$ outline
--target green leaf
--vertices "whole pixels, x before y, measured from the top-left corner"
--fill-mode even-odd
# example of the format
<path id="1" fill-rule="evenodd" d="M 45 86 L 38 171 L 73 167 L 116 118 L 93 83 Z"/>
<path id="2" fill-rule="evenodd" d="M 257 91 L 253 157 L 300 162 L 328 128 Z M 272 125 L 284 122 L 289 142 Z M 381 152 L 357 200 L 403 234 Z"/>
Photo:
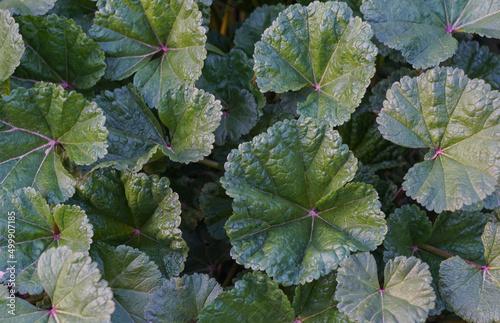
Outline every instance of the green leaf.
<path id="1" fill-rule="evenodd" d="M 64 17 L 73 19 L 76 23 L 76 24 L 80 25 L 85 33 L 89 33 L 88 32 L 93 22 L 95 12 L 97 11 L 96 4 L 95 0 L 73 0 L 67 1 L 57 1 L 54 6 L 49 12 L 49 14 L 55 14 L 59 16 L 64 16 Z"/>
<path id="2" fill-rule="evenodd" d="M 370 103 L 372 112 L 379 113 L 383 107 L 383 103 L 386 99 L 386 94 L 388 90 L 394 83 L 398 81 L 405 76 L 414 77 L 418 75 L 415 71 L 404 67 L 393 72 L 386 78 L 378 82 L 372 89 L 372 94 L 369 98 Z"/>
<path id="3" fill-rule="evenodd" d="M 67 246 L 74 252 L 84 252 L 88 251 L 92 242 L 93 231 L 84 212 L 78 206 L 57 205 L 51 209 L 41 195 L 31 188 L 26 188 L 11 192 L 4 193 L 0 197 L 0 208 L 6 215 L 0 219 L 0 271 L 5 271 L 12 263 L 8 260 L 15 261 L 16 275 L 16 288 L 21 294 L 28 293 L 34 295 L 43 292 L 42 283 L 36 272 L 36 268 L 40 255 L 47 250 L 59 246 Z M 11 237 L 16 247 L 14 254 L 10 253 L 9 245 Z M 3 283 L 7 280 L 8 274 L 0 279 Z M 12 217 L 12 221 L 8 221 L 7 214 Z"/>
<path id="4" fill-rule="evenodd" d="M 427 318 L 429 311 L 434 308 L 435 294 L 431 286 L 432 278 L 427 265 L 414 257 L 407 258 L 403 256 L 397 257 L 386 264 L 384 271 L 384 282 L 383 286 L 379 283 L 375 258 L 368 253 L 361 253 L 349 257 L 343 260 L 337 274 L 338 285 L 335 299 L 339 301 L 338 308 L 341 312 L 346 314 L 352 321 L 369 322 L 423 322 Z"/>
<path id="5" fill-rule="evenodd" d="M 43 322 L 48 322 L 48 315 L 47 311 L 41 311 L 36 307 L 32 305 L 23 299 L 19 298 L 15 296 L 15 291 L 14 289 L 12 295 L 6 285 L 0 285 L 0 305 L 3 309 L 0 313 L 0 317 L 2 320 L 2 322 L 22 323 Z"/>
<path id="6" fill-rule="evenodd" d="M 491 86 L 478 79 L 470 80 L 461 69 L 443 68 L 436 68 L 413 78 L 403 77 L 400 82 L 396 82 L 387 92 L 387 100 L 377 119 L 380 131 L 384 138 L 402 146 L 413 148 L 431 148 L 425 159 L 411 168 L 404 178 L 403 188 L 407 194 L 429 209 L 439 213 L 445 210 L 453 211 L 481 200 L 494 191 L 500 172 L 500 146 L 498 142 L 500 138 L 500 94 L 491 90 Z"/>
<path id="7" fill-rule="evenodd" d="M 273 91 L 278 93 L 310 87 L 315 88 L 304 103 L 298 103 L 298 113 L 306 117 L 326 119 L 336 125 L 342 124 L 349 119 L 350 115 L 359 104 L 375 71 L 374 61 L 377 53 L 376 46 L 369 40 L 372 36 L 371 28 L 358 17 L 353 18 L 351 9 L 344 2 L 313 2 L 309 6 L 293 5 L 284 10 L 264 33 L 261 40 L 255 46 L 255 71 L 259 87 L 262 92 Z"/>
<path id="8" fill-rule="evenodd" d="M 161 101 L 159 109 L 159 117 L 162 122 L 169 130 L 170 148 L 164 152 L 170 159 L 177 162 L 186 163 L 198 161 L 210 154 L 215 139 L 214 132 L 219 125 L 222 113 L 221 112 L 222 108 L 220 102 L 215 100 L 214 96 L 196 88 L 190 84 L 185 83 L 177 88 L 169 89 Z"/>
<path id="9" fill-rule="evenodd" d="M 0 9 L 5 10 L 9 10 L 12 14 L 27 15 L 43 15 L 47 13 L 54 5 L 57 0 L 0 0 Z"/>
<path id="10" fill-rule="evenodd" d="M 208 230 L 213 237 L 220 240 L 228 239 L 224 226 L 227 220 L 232 215 L 232 199 L 227 196 L 220 183 L 210 182 L 204 185 L 199 200 L 201 209 L 205 217 L 205 221 Z"/>
<path id="11" fill-rule="evenodd" d="M 113 313 L 115 307 L 112 300 L 113 294 L 106 281 L 101 279 L 101 275 L 95 264 L 91 263 L 91 259 L 86 253 L 78 252 L 74 252 L 65 246 L 51 249 L 42 254 L 40 258 L 37 270 L 44 287 L 45 291 L 49 296 L 52 303 L 52 309 L 50 313 L 51 319 L 58 321 L 76 321 L 84 319 L 94 322 L 109 322 L 111 313 Z"/>
<path id="12" fill-rule="evenodd" d="M 25 49 L 22 37 L 19 32 L 19 26 L 11 16 L 8 11 L 0 10 L 0 42 L 2 45 L 2 55 L 0 58 L 0 82 L 6 81 L 14 72 L 14 71 L 19 64 Z"/>
<path id="13" fill-rule="evenodd" d="M 176 87 L 185 81 L 194 82 L 200 75 L 206 53 L 205 44 L 206 38 L 205 34 L 206 30 L 202 25 L 202 17 L 197 5 L 193 0 L 173 0 L 167 1 L 145 0 L 100 0 L 94 23 L 89 32 L 94 39 L 100 43 L 107 56 L 106 62 L 107 68 L 105 77 L 114 80 L 124 79 L 134 74 L 134 83 L 142 92 L 147 103 L 151 106 L 157 107 L 161 98 L 165 91 L 172 87 Z"/>
<path id="14" fill-rule="evenodd" d="M 232 245 L 231 255 L 239 263 L 256 270 L 264 270 L 278 282 L 284 285 L 301 284 L 311 281 L 336 269 L 341 259 L 358 250 L 367 251 L 375 249 L 382 241 L 386 231 L 385 222 L 376 191 L 369 185 L 354 183 L 346 185 L 355 175 L 357 160 L 342 142 L 338 132 L 329 124 L 309 119 L 287 120 L 277 123 L 265 133 L 256 137 L 250 142 L 243 143 L 229 155 L 225 166 L 226 172 L 221 182 L 228 195 L 233 198 L 233 214 L 226 223 L 226 229 Z"/>
<path id="15" fill-rule="evenodd" d="M 259 109 L 258 102 L 264 99 L 262 93 L 258 92 L 254 95 L 252 85 L 254 74 L 250 60 L 246 56 L 244 52 L 233 48 L 228 55 L 222 56 L 214 54 L 210 54 L 205 61 L 202 75 L 196 84 L 197 87 L 214 94 L 215 98 L 221 101 L 223 114 L 220 125 L 215 132 L 216 140 L 216 144 L 220 146 L 226 143 L 226 141 L 237 141 L 241 136 L 249 133 L 252 128 L 256 125 L 259 115 Z"/>
<path id="16" fill-rule="evenodd" d="M 107 91 L 98 96 L 94 101 L 103 111 L 106 118 L 106 126 L 110 133 L 108 139 L 109 144 L 108 155 L 99 161 L 98 167 L 112 166 L 120 170 L 127 169 L 138 171 L 157 153 L 169 156 L 171 160 L 186 163 L 197 161 L 210 153 L 214 139 L 214 132 L 219 123 L 221 106 L 212 95 L 188 85 L 170 90 L 160 104 L 159 111 L 162 122 L 168 126 L 170 136 L 166 137 L 160 122 L 144 102 L 138 90 L 132 84 L 111 92 Z"/>
<path id="17" fill-rule="evenodd" d="M 474 41 L 462 41 L 458 47 L 457 53 L 450 59 L 443 63 L 444 66 L 450 66 L 464 70 L 464 71 L 469 78 L 479 78 L 484 80 L 491 85 L 493 89 L 498 90 L 500 89 L 500 56 L 490 52 L 487 46 L 480 46 L 478 42 Z"/>
<path id="18" fill-rule="evenodd" d="M 67 156 L 69 160 L 78 165 L 89 165 L 107 153 L 107 145 L 106 140 L 108 133 L 104 126 L 105 118 L 95 103 L 89 103 L 82 95 L 75 92 L 66 93 L 62 87 L 50 84 L 38 83 L 34 88 L 27 90 L 22 88 L 12 91 L 9 96 L 3 96 L 0 100 L 0 149 L 2 153 L 0 157 L 0 188 L 7 188 L 11 190 L 27 186 L 31 186 L 38 190 L 49 203 L 58 203 L 64 201 L 73 195 L 75 182 L 73 178 L 63 166 L 63 156 Z"/>
<path id="19" fill-rule="evenodd" d="M 223 290 L 216 280 L 207 275 L 194 273 L 193 275 L 186 275 L 181 278 L 177 277 L 164 281 L 163 285 L 154 293 L 152 298 L 145 310 L 146 314 L 146 319 L 155 322 L 196 322 L 199 315 L 203 308 L 209 305 Z"/>
<path id="20" fill-rule="evenodd" d="M 264 5 L 255 9 L 236 31 L 235 33 L 233 42 L 236 49 L 241 49 L 249 57 L 253 57 L 255 43 L 260 40 L 263 33 L 277 17 L 279 13 L 285 9 L 284 4 L 278 4 L 276 5 Z"/>
<path id="21" fill-rule="evenodd" d="M 253 272 L 245 275 L 242 279 L 236 282 L 235 287 L 231 290 L 221 294 L 210 304 L 203 309 L 199 318 L 199 323 L 216 322 L 246 322 L 250 323 L 265 322 L 291 322 L 295 319 L 294 312 L 285 294 L 279 288 L 278 284 L 260 272 Z"/>
<path id="22" fill-rule="evenodd" d="M 366 0 L 361 7 L 361 11 L 374 30 L 377 38 L 387 46 L 400 50 L 405 58 L 416 68 L 427 68 L 435 66 L 450 57 L 456 52 L 458 41 L 451 35 L 456 32 L 476 33 L 482 36 L 500 38 L 500 27 L 498 23 L 500 16 L 500 2 L 496 0 L 460 0 L 452 2 L 437 0 L 414 1 L 410 0 L 395 1 L 385 0 Z"/>
<path id="23" fill-rule="evenodd" d="M 145 309 L 153 293 L 153 289 L 161 286 L 161 273 L 155 263 L 149 260 L 149 257 L 144 253 L 131 247 L 121 245 L 116 248 L 107 245 L 103 243 L 93 244 L 91 251 L 91 257 L 107 282 L 113 293 L 113 299 L 115 303 L 115 310 L 111 317 L 111 321 L 116 322 L 148 322 L 144 317 Z"/>
<path id="24" fill-rule="evenodd" d="M 320 278 L 310 283 L 303 285 L 299 285 L 295 290 L 295 295 L 293 299 L 293 307 L 298 318 L 301 322 L 316 323 L 330 322 L 335 323 L 348 323 L 347 317 L 338 311 L 337 306 L 338 302 L 334 299 L 337 283 L 336 278 L 336 274 L 332 273 Z"/>
<path id="25" fill-rule="evenodd" d="M 69 203 L 80 205 L 85 210 L 90 221 L 94 227 L 94 241 L 101 241 L 115 246 L 124 244 L 139 249 L 147 254 L 167 277 L 176 276 L 182 271 L 187 253 L 187 247 L 179 231 L 181 209 L 177 194 L 170 189 L 170 181 L 166 178 L 160 178 L 156 175 L 148 176 L 142 173 L 120 172 L 110 169 L 94 171 L 85 184 L 79 187 L 76 195 Z"/>
<path id="26" fill-rule="evenodd" d="M 51 14 L 48 18 L 28 16 L 20 17 L 16 20 L 19 24 L 21 33 L 26 45 L 26 50 L 21 60 L 21 64 L 16 70 L 13 77 L 16 81 L 21 81 L 25 87 L 30 86 L 39 81 L 50 82 L 63 86 L 66 90 L 77 89 L 87 89 L 95 85 L 104 74 L 106 66 L 104 62 L 105 56 L 99 45 L 84 34 L 81 28 L 73 20 Z"/>
<path id="27" fill-rule="evenodd" d="M 484 252 L 485 266 L 469 264 L 460 257 L 453 257 L 442 262 L 439 274 L 441 278 L 440 283 L 440 289 L 443 296 L 456 314 L 468 321 L 479 322 L 495 322 L 500 320 L 500 308 L 497 301 L 500 297 L 500 228 L 498 223 L 488 223 L 485 227 L 482 237 L 482 241 L 484 246 Z"/>

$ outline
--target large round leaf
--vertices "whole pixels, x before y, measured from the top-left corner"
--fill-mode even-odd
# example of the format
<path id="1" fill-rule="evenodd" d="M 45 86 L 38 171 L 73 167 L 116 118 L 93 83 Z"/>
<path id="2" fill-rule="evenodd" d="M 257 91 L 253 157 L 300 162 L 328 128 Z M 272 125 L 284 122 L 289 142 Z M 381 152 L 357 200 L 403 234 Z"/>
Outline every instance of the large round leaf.
<path id="1" fill-rule="evenodd" d="M 74 92 L 66 93 L 62 87 L 50 84 L 37 83 L 34 88 L 28 90 L 21 88 L 0 99 L 0 168 L 0 189 L 4 188 L 13 189 L 31 186 L 37 189 L 51 203 L 60 203 L 73 195 L 75 182 L 73 178 L 63 166 L 63 156 L 67 156 L 69 160 L 79 165 L 88 165 L 107 154 L 107 145 L 106 140 L 108 133 L 104 126 L 105 118 L 95 103 L 90 103 L 81 95 Z"/>
<path id="2" fill-rule="evenodd" d="M 370 40 L 372 33 L 370 26 L 358 17 L 353 18 L 351 9 L 343 2 L 314 2 L 306 7 L 296 4 L 284 10 L 264 33 L 261 40 L 255 46 L 255 64 L 254 68 L 257 78 L 257 82 L 262 92 L 272 91 L 280 93 L 292 90 L 299 90 L 304 87 L 310 87 L 314 89 L 305 102 L 299 103 L 297 112 L 306 117 L 315 117 L 329 120 L 336 126 L 350 119 L 350 115 L 359 104 L 375 71 L 374 61 L 377 53 L 376 47 Z"/>
<path id="3" fill-rule="evenodd" d="M 488 223 L 485 227 L 482 237 L 484 249 L 484 265 L 474 265 L 469 263 L 458 257 L 453 257 L 442 262 L 440 270 L 440 289 L 443 296 L 456 314 L 468 321 L 484 323 L 500 321 L 500 309 L 498 300 L 500 299 L 500 225 L 497 223 Z"/>
<path id="4" fill-rule="evenodd" d="M 9 10 L 12 14 L 29 15 L 43 15 L 47 13 L 54 5 L 57 0 L 0 0 L 0 9 Z"/>
<path id="5" fill-rule="evenodd" d="M 364 17 L 371 25 L 378 39 L 389 47 L 400 50 L 405 58 L 416 68 L 426 68 L 435 66 L 450 57 L 456 52 L 458 41 L 451 35 L 456 32 L 476 33 L 482 36 L 500 38 L 500 0 L 458 0 L 454 1 L 438 0 L 424 0 L 420 1 L 406 0 L 395 1 L 389 0 L 366 0 L 361 7 Z"/>
<path id="6" fill-rule="evenodd" d="M 428 269 L 428 265 L 414 257 L 407 258 L 403 256 L 397 257 L 386 264 L 384 271 L 384 285 L 379 283 L 375 258 L 368 253 L 363 253 L 343 259 L 337 275 L 338 286 L 335 298 L 339 302 L 338 309 L 345 314 L 353 321 L 360 322 L 395 323 L 404 322 L 413 323 L 425 321 L 430 310 L 434 308 L 435 294 L 431 286 L 432 277 Z"/>
<path id="7" fill-rule="evenodd" d="M 41 81 L 54 83 L 62 86 L 66 89 L 87 89 L 95 85 L 104 74 L 106 66 L 104 62 L 105 57 L 104 53 L 98 44 L 87 37 L 80 27 L 73 20 L 51 14 L 48 18 L 28 16 L 20 17 L 15 20 L 19 23 L 21 33 L 26 45 L 26 50 L 22 58 L 20 66 L 16 70 L 12 78 L 18 82 L 24 87 L 30 87 L 35 83 Z"/>
<path id="8" fill-rule="evenodd" d="M 98 11 L 92 27 L 89 32 L 92 37 L 100 43 L 107 55 L 107 68 L 105 77 L 115 80 L 124 79 L 134 74 L 134 84 L 140 89 L 149 105 L 157 107 L 164 90 L 170 87 L 179 85 L 185 81 L 194 82 L 200 75 L 206 53 L 204 45 L 206 40 L 205 30 L 202 26 L 202 17 L 197 5 L 193 0 L 172 0 L 168 1 L 146 0 L 99 0 L 98 5 Z"/>
<path id="9" fill-rule="evenodd" d="M 19 64 L 23 53 L 25 49 L 22 37 L 19 33 L 19 26 L 11 16 L 8 11 L 0 10 L 0 42 L 2 45 L 2 55 L 0 58 L 0 83 L 8 79 L 8 78 L 14 71 Z"/>
<path id="10" fill-rule="evenodd" d="M 436 68 L 414 78 L 404 77 L 387 91 L 387 98 L 377 120 L 380 132 L 386 139 L 403 146 L 413 148 L 430 148 L 430 152 L 423 162 L 417 164 L 406 174 L 403 188 L 407 194 L 429 209 L 439 213 L 445 210 L 456 210 L 483 199 L 494 191 L 500 174 L 500 122 L 500 94 L 496 91 L 491 91 L 491 86 L 478 79 L 470 80 L 461 69 L 443 68 Z"/>
<path id="11" fill-rule="evenodd" d="M 94 227 L 94 241 L 102 241 L 117 246 L 123 244 L 137 248 L 147 254 L 167 277 L 176 276 L 183 270 L 185 259 L 187 255 L 187 247 L 179 229 L 181 208 L 178 195 L 169 188 L 170 183 L 167 178 L 160 178 L 156 175 L 148 176 L 142 173 L 120 172 L 109 169 L 101 169 L 93 172 L 85 184 L 79 187 L 77 194 L 68 202 L 81 206 L 86 212 L 90 221 Z"/>
<path id="12" fill-rule="evenodd" d="M 15 264 L 16 272 L 16 286 L 20 293 L 40 294 L 43 290 L 42 283 L 36 272 L 36 268 L 40 255 L 47 250 L 59 246 L 68 246 L 72 251 L 85 252 L 89 250 L 92 239 L 93 231 L 84 212 L 78 206 L 57 205 L 51 210 L 45 200 L 33 188 L 26 188 L 0 195 L 0 209 L 12 218 L 9 222 L 7 216 L 0 218 L 0 271 L 6 271 L 10 264 Z M 13 239 L 15 247 L 15 253 L 11 254 L 9 247 L 10 241 L 9 233 L 13 233 Z M 6 281 L 9 275 L 5 274 L 0 281 Z"/>
<path id="13" fill-rule="evenodd" d="M 340 136 L 329 124 L 309 119 L 287 120 L 277 123 L 265 133 L 254 138 L 252 142 L 243 143 L 229 155 L 225 166 L 226 172 L 221 181 L 229 196 L 234 198 L 233 207 L 234 213 L 226 223 L 226 230 L 233 246 L 231 253 L 236 261 L 255 270 L 264 270 L 278 282 L 288 285 L 309 282 L 335 269 L 344 257 L 357 250 L 367 251 L 375 249 L 382 241 L 386 231 L 384 216 L 376 191 L 370 185 L 357 183 L 347 184 L 355 175 L 357 161 L 346 145 L 342 145 Z"/>

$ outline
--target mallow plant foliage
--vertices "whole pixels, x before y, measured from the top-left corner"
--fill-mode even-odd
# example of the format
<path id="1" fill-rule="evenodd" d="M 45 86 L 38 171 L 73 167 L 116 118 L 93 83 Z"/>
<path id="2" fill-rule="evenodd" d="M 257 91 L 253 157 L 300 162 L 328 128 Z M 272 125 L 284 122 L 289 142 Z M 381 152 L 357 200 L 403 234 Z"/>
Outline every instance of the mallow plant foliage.
<path id="1" fill-rule="evenodd" d="M 500 0 L 377 0 L 321 1 L 231 0 L 0 0 L 0 317 L 3 322 L 251 322 L 424 322 L 463 321 L 483 323 L 500 322 L 500 41 Z"/>

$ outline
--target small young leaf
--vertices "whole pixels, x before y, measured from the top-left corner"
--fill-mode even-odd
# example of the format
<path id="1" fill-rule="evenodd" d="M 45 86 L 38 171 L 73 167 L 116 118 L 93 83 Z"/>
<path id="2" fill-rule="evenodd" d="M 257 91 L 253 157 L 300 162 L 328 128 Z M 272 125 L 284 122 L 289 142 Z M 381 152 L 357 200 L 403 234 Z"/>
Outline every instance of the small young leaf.
<path id="1" fill-rule="evenodd" d="M 314 2 L 306 7 L 296 4 L 284 10 L 264 33 L 261 40 L 255 46 L 254 67 L 259 87 L 262 92 L 272 91 L 280 93 L 310 87 L 314 89 L 305 102 L 298 104 L 298 113 L 306 117 L 315 117 L 328 120 L 335 125 L 340 125 L 349 119 L 351 114 L 359 104 L 375 71 L 374 62 L 377 52 L 375 45 L 369 40 L 372 36 L 371 28 L 358 17 L 353 18 L 351 9 L 343 2 Z"/>
<path id="2" fill-rule="evenodd" d="M 250 323 L 267 322 L 291 322 L 295 320 L 294 312 L 285 294 L 279 288 L 278 284 L 261 272 L 254 272 L 245 275 L 242 279 L 236 282 L 234 289 L 221 294 L 210 304 L 203 309 L 199 318 L 199 323 L 220 322 L 246 322 Z"/>
<path id="3" fill-rule="evenodd" d="M 348 323 L 347 317 L 338 311 L 337 306 L 338 302 L 334 299 L 337 283 L 336 278 L 336 274 L 332 273 L 320 278 L 310 283 L 303 285 L 299 285 L 295 290 L 295 295 L 293 299 L 293 307 L 300 322 L 315 323 L 329 322 L 340 323 Z"/>
<path id="4" fill-rule="evenodd" d="M 9 10 L 12 14 L 27 15 L 33 15 L 33 16 L 46 14 L 54 5 L 57 0 L 0 0 L 0 9 Z"/>
<path id="5" fill-rule="evenodd" d="M 490 52 L 487 46 L 480 46 L 478 42 L 474 41 L 462 41 L 458 47 L 457 54 L 442 64 L 445 66 L 450 66 L 464 70 L 464 71 L 469 78 L 478 78 L 482 79 L 492 86 L 493 89 L 498 90 L 500 89 L 500 56 Z"/>
<path id="6" fill-rule="evenodd" d="M 219 183 L 209 182 L 204 185 L 199 200 L 201 209 L 205 217 L 205 221 L 208 230 L 213 237 L 220 240 L 224 240 L 228 238 L 224 226 L 227 220 L 232 215 L 232 199 L 226 195 L 225 191 Z"/>
<path id="7" fill-rule="evenodd" d="M 180 224 L 180 205 L 177 194 L 170 189 L 168 179 L 153 175 L 149 177 L 141 173 L 119 172 L 114 169 L 96 170 L 83 186 L 79 187 L 77 194 L 68 202 L 82 206 L 94 227 L 94 240 L 116 245 L 124 244 L 138 249 L 146 253 L 157 265 L 165 276 L 170 277 L 178 275 L 183 269 L 183 264 L 187 255 L 187 247 L 178 228 Z"/>
<path id="8" fill-rule="evenodd" d="M 213 301 L 223 290 L 216 280 L 207 275 L 194 273 L 193 275 L 186 275 L 181 278 L 177 277 L 165 280 L 161 288 L 155 291 L 149 303 L 145 309 L 145 318 L 151 322 L 169 322 L 184 323 L 196 322 L 201 311 Z"/>
<path id="9" fill-rule="evenodd" d="M 69 160 L 78 165 L 87 165 L 106 155 L 108 131 L 104 128 L 105 118 L 95 103 L 90 103 L 81 95 L 74 92 L 66 93 L 62 87 L 50 84 L 37 83 L 34 88 L 27 90 L 22 88 L 15 90 L 9 95 L 0 98 L 0 159 L 0 188 L 14 189 L 31 186 L 38 190 L 49 203 L 58 203 L 64 201 L 73 195 L 75 182 L 73 178 L 63 166 L 63 156 L 67 156 Z"/>
<path id="10" fill-rule="evenodd" d="M 134 74 L 134 83 L 142 92 L 148 105 L 157 107 L 162 96 L 167 89 L 178 86 L 185 81 L 194 82 L 200 75 L 206 53 L 205 44 L 206 38 L 201 15 L 196 4 L 193 0 L 174 0 L 166 1 L 144 0 L 100 0 L 94 23 L 89 32 L 94 39 L 100 43 L 107 56 L 107 68 L 105 77 L 114 80 L 124 79 Z"/>
<path id="11" fill-rule="evenodd" d="M 330 124 L 309 119 L 287 120 L 277 123 L 265 133 L 239 146 L 239 150 L 232 151 L 225 166 L 226 172 L 220 181 L 230 197 L 234 198 L 233 205 L 234 213 L 226 223 L 226 229 L 232 245 L 231 255 L 239 263 L 257 270 L 264 270 L 278 282 L 287 285 L 309 282 L 336 269 L 341 259 L 358 250 L 367 251 L 375 249 L 382 241 L 386 231 L 385 222 L 376 191 L 370 185 L 357 183 L 346 184 L 355 176 L 357 160 L 342 142 L 338 132 L 333 130 Z"/>
<path id="12" fill-rule="evenodd" d="M 48 18 L 28 16 L 20 17 L 16 20 L 19 24 L 21 33 L 26 45 L 26 50 L 22 58 L 20 66 L 16 70 L 13 77 L 16 81 L 20 81 L 25 88 L 39 81 L 50 82 L 60 85 L 67 89 L 87 89 L 95 85 L 104 74 L 106 66 L 104 62 L 105 56 L 99 45 L 84 34 L 81 28 L 73 20 L 51 14 Z"/>
<path id="13" fill-rule="evenodd" d="M 279 13 L 285 9 L 284 4 L 278 4 L 276 5 L 264 5 L 255 9 L 236 31 L 234 37 L 233 41 L 235 48 L 243 50 L 248 57 L 252 57 L 254 53 L 254 47 L 256 42 L 260 40 L 263 33 L 277 17 Z"/>
<path id="14" fill-rule="evenodd" d="M 144 316 L 145 312 L 145 308 L 153 294 L 153 290 L 161 285 L 161 273 L 155 263 L 149 260 L 149 257 L 144 253 L 131 247 L 121 245 L 116 248 L 107 245 L 103 243 L 93 244 L 90 255 L 105 279 L 108 283 L 113 293 L 113 299 L 115 303 L 115 310 L 111 317 L 111 322 L 147 322 Z"/>
<path id="15" fill-rule="evenodd" d="M 477 33 L 482 36 L 500 38 L 500 26 L 497 22 L 500 18 L 500 2 L 496 0 L 461 0 L 450 2 L 441 0 L 433 1 L 420 1 L 404 0 L 400 1 L 380 0 L 366 0 L 361 7 L 361 11 L 374 30 L 378 39 L 391 48 L 400 49 L 403 55 L 414 68 L 427 68 L 435 66 L 450 57 L 456 52 L 458 41 L 451 36 L 455 32 Z"/>
<path id="16" fill-rule="evenodd" d="M 42 283 L 36 272 L 36 268 L 40 255 L 46 250 L 59 246 L 67 246 L 74 252 L 85 252 L 89 250 L 92 239 L 93 231 L 84 212 L 77 206 L 56 205 L 51 210 L 41 195 L 31 188 L 25 188 L 12 192 L 8 192 L 0 195 L 0 209 L 7 215 L 0 218 L 0 270 L 4 271 L 10 263 L 8 262 L 10 254 L 7 250 L 9 243 L 9 234 L 13 226 L 15 228 L 13 233 L 16 249 L 15 257 L 16 263 L 16 288 L 21 294 L 28 293 L 34 295 L 43 292 Z M 7 214 L 11 215 L 16 220 L 8 221 Z M 0 280 L 6 282 L 8 275 L 5 275 Z"/>
<path id="17" fill-rule="evenodd" d="M 19 26 L 11 16 L 8 11 L 0 10 L 0 42 L 2 45 L 2 55 L 0 58 L 0 82 L 6 81 L 13 74 L 15 69 L 20 63 L 21 58 L 24 52 L 25 48 L 22 37 L 19 32 Z"/>
<path id="18" fill-rule="evenodd" d="M 494 191 L 500 174 L 500 147 L 497 143 L 500 139 L 500 94 L 491 90 L 491 86 L 478 79 L 470 80 L 461 69 L 443 68 L 434 68 L 415 78 L 403 77 L 400 82 L 396 82 L 387 92 L 387 98 L 377 120 L 380 131 L 384 138 L 400 145 L 412 148 L 431 148 L 424 161 L 415 165 L 406 175 L 403 187 L 407 194 L 429 209 L 439 213 L 445 210 L 453 211 L 483 199 Z"/>
<path id="19" fill-rule="evenodd" d="M 478 267 L 465 262 L 461 257 L 453 257 L 442 262 L 439 274 L 441 278 L 439 286 L 442 294 L 455 313 L 466 320 L 480 323 L 495 322 L 500 320 L 500 308 L 497 303 L 500 298 L 500 227 L 498 223 L 488 223 L 485 227 L 482 237 L 482 241 L 484 246 L 484 253 L 485 265 Z"/>
<path id="20" fill-rule="evenodd" d="M 335 299 L 339 301 L 338 309 L 352 320 L 362 322 L 422 322 L 427 318 L 429 310 L 434 309 L 435 294 L 431 286 L 432 278 L 427 265 L 414 257 L 407 258 L 403 256 L 397 257 L 387 263 L 384 272 L 384 283 L 382 288 L 379 282 L 375 258 L 368 253 L 362 253 L 348 257 L 343 260 L 337 274 L 338 285 Z"/>

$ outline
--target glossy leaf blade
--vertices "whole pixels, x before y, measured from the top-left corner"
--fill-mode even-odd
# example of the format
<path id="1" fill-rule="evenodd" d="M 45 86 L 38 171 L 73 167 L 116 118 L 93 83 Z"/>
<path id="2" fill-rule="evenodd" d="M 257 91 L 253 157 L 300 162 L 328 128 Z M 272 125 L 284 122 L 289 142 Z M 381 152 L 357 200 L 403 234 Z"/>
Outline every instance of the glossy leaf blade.
<path id="1" fill-rule="evenodd" d="M 69 160 L 78 165 L 89 165 L 106 154 L 108 132 L 104 126 L 105 118 L 95 103 L 90 103 L 81 95 L 74 92 L 65 92 L 62 87 L 49 84 L 37 83 L 34 88 L 27 90 L 21 88 L 0 99 L 0 148 L 2 152 L 0 159 L 0 188 L 6 188 L 12 190 L 23 187 L 31 186 L 41 192 L 43 197 L 47 199 L 49 203 L 57 203 L 67 200 L 74 192 L 74 180 L 62 164 L 63 149 Z"/>
<path id="2" fill-rule="evenodd" d="M 371 28 L 358 17 L 353 18 L 351 9 L 344 2 L 313 2 L 309 6 L 293 5 L 284 10 L 264 33 L 261 40 L 256 44 L 254 58 L 257 84 L 262 92 L 273 91 L 279 93 L 299 90 L 305 87 L 311 87 L 316 90 L 310 94 L 305 102 L 298 105 L 298 113 L 304 116 L 326 119 L 336 125 L 341 124 L 348 120 L 355 107 L 359 105 L 371 78 L 375 72 L 374 63 L 377 50 L 370 40 L 372 35 Z"/>
<path id="3" fill-rule="evenodd" d="M 340 135 L 328 124 L 309 119 L 296 121 L 287 120 L 277 123 L 265 133 L 254 138 L 251 142 L 243 143 L 229 155 L 225 166 L 226 172 L 221 182 L 228 195 L 234 199 L 233 206 L 234 213 L 226 223 L 226 230 L 233 246 L 231 254 L 238 262 L 257 270 L 264 270 L 277 281 L 285 285 L 309 282 L 337 268 L 339 261 L 353 251 L 362 250 L 373 250 L 381 242 L 386 229 L 377 194 L 371 186 L 357 183 L 344 185 L 354 177 L 357 161 L 346 145 L 342 145 Z"/>

